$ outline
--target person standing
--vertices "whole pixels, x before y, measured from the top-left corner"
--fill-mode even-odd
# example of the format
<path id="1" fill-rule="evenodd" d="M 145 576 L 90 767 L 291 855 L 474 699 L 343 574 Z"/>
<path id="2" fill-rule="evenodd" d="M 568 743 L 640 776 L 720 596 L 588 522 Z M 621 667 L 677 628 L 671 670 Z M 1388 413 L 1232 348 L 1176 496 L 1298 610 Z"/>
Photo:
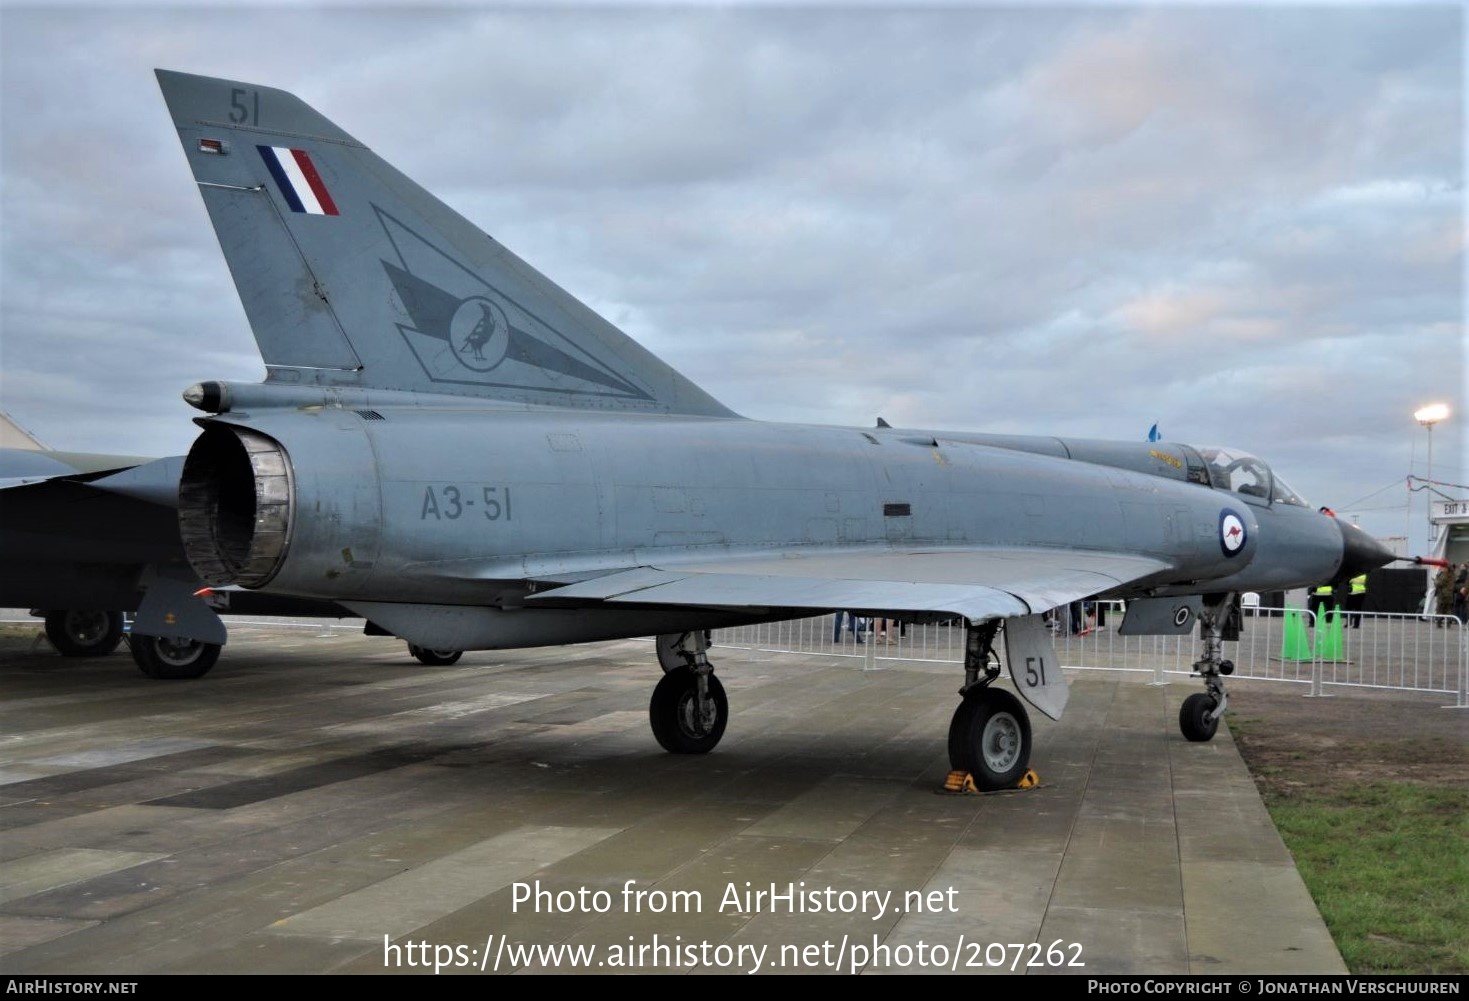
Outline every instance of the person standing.
<path id="1" fill-rule="evenodd" d="M 835 615 L 833 638 L 832 643 L 840 643 L 843 618 L 845 616 L 857 643 L 861 644 L 865 643 L 861 628 L 861 620 L 853 613 L 849 611 L 838 611 Z"/>
<path id="2" fill-rule="evenodd" d="M 1362 608 L 1366 598 L 1368 574 L 1364 573 L 1352 578 L 1349 583 L 1350 589 L 1347 599 L 1346 606 L 1350 627 L 1354 629 L 1360 628 Z"/>
<path id="3" fill-rule="evenodd" d="M 1334 585 L 1327 583 L 1319 585 L 1312 590 L 1308 597 L 1308 612 L 1314 616 L 1319 616 L 1323 608 L 1327 610 L 1331 607 L 1334 589 Z"/>
<path id="4" fill-rule="evenodd" d="M 1434 615 L 1440 617 L 1434 619 L 1435 628 L 1442 628 L 1446 625 L 1444 618 L 1452 614 L 1454 605 L 1456 571 L 1451 565 L 1446 565 L 1440 569 L 1434 580 Z"/>

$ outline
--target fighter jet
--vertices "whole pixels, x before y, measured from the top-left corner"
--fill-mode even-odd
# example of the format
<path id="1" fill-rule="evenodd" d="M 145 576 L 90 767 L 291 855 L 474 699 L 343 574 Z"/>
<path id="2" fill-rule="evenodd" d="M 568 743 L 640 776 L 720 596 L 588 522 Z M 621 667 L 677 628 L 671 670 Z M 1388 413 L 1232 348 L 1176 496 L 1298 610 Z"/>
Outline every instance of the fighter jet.
<path id="1" fill-rule="evenodd" d="M 1354 527 L 1315 512 L 1263 461 L 1241 450 L 1160 442 L 1128 443 L 892 428 L 850 428 L 762 423 L 731 411 L 290 93 L 257 85 L 159 70 L 158 81 L 268 370 L 263 384 L 201 382 L 183 396 L 206 415 L 181 472 L 179 518 L 187 559 L 206 582 L 331 599 L 425 649 L 500 649 L 654 635 L 662 673 L 648 710 L 655 739 L 670 752 L 703 753 L 717 746 L 728 720 L 728 699 L 707 655 L 710 629 L 845 610 L 914 620 L 963 618 L 968 632 L 964 675 L 948 736 L 950 763 L 986 790 L 1014 785 L 1028 768 L 1032 728 L 1021 700 L 995 684 L 1004 664 L 1023 699 L 1053 718 L 1065 708 L 1066 685 L 1040 615 L 1080 598 L 1128 598 L 1127 632 L 1201 631 L 1203 690 L 1182 703 L 1179 726 L 1189 740 L 1210 740 L 1226 707 L 1222 645 L 1239 591 L 1287 588 L 1350 576 L 1392 561 L 1394 554 Z"/>
<path id="2" fill-rule="evenodd" d="M 19 438 L 17 447 L 0 447 L 0 607 L 29 608 L 43 616 L 48 640 L 63 657 L 92 657 L 110 654 L 122 643 L 127 625 L 129 651 L 142 673 L 155 679 L 176 680 L 200 678 L 215 665 L 227 637 L 219 614 L 343 617 L 352 613 L 332 602 L 242 591 L 204 589 L 185 559 L 178 528 L 177 499 L 183 456 L 160 459 L 51 450 Z M 10 422 L 0 413 L 0 429 Z"/>
<path id="3" fill-rule="evenodd" d="M 210 670 L 226 638 L 222 623 L 193 592 L 200 586 L 184 557 L 177 524 L 176 497 L 182 457 L 158 460 L 129 456 L 85 454 L 36 449 L 0 448 L 0 607 L 31 607 L 44 615 L 47 635 L 58 651 L 67 656 L 99 656 L 112 652 L 124 638 L 124 612 L 139 612 L 130 648 L 139 669 L 153 677 L 196 677 Z M 189 636 L 174 635 L 176 625 Z"/>

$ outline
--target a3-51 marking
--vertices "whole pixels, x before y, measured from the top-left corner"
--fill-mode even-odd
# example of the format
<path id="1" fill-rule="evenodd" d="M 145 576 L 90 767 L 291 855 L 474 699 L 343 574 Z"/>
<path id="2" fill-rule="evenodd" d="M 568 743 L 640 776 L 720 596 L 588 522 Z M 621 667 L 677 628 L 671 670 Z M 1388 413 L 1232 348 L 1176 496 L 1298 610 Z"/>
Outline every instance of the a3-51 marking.
<path id="1" fill-rule="evenodd" d="M 420 514 L 421 520 L 456 520 L 471 514 L 477 509 L 486 521 L 512 521 L 512 500 L 510 487 L 504 486 L 463 487 L 449 484 L 439 486 L 429 485 L 425 487 Z"/>

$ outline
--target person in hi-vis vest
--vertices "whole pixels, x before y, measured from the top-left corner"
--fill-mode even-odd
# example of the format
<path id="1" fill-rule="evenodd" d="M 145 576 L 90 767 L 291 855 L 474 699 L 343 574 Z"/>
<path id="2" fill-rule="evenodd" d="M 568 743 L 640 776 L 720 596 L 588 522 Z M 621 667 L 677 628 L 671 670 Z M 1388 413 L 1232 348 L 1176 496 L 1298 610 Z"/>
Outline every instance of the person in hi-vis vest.
<path id="1" fill-rule="evenodd" d="M 1319 618 L 1322 612 L 1330 610 L 1333 605 L 1334 585 L 1327 583 L 1316 586 L 1308 595 L 1308 611 Z"/>
<path id="2" fill-rule="evenodd" d="M 1350 580 L 1346 606 L 1348 613 L 1348 622 L 1352 629 L 1360 628 L 1362 608 L 1366 597 L 1368 575 L 1364 573 L 1356 576 Z"/>

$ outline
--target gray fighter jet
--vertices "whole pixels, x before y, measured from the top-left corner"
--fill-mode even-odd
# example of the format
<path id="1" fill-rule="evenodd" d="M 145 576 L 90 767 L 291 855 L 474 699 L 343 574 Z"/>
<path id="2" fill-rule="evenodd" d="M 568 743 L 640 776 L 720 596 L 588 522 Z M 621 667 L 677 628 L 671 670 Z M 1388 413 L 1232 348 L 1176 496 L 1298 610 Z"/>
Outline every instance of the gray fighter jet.
<path id="1" fill-rule="evenodd" d="M 180 538 L 177 511 L 178 482 L 183 456 L 161 459 L 54 451 L 32 442 L 24 447 L 0 447 L 0 607 L 30 608 L 44 617 L 46 635 L 58 652 L 67 657 L 94 657 L 112 653 L 124 639 L 124 613 L 133 613 L 128 643 L 135 664 L 148 677 L 173 680 L 200 678 L 214 666 L 227 635 L 219 614 L 339 617 L 353 614 L 329 601 L 229 590 L 201 593 L 201 582 L 187 563 Z"/>
<path id="2" fill-rule="evenodd" d="M 653 733 L 670 752 L 710 751 L 726 729 L 727 699 L 707 657 L 708 629 L 843 610 L 915 620 L 960 617 L 968 624 L 964 680 L 947 741 L 952 764 L 986 789 L 1013 785 L 1027 768 L 1032 731 L 1021 701 L 997 685 L 1001 626 L 1011 680 L 1025 700 L 1055 718 L 1065 705 L 1065 686 L 1040 613 L 1081 598 L 1129 598 L 1126 632 L 1181 632 L 1201 623 L 1203 691 L 1182 704 L 1180 729 L 1192 741 L 1212 738 L 1226 704 L 1221 647 L 1238 591 L 1281 589 L 1354 575 L 1395 558 L 1362 531 L 1312 510 L 1259 458 L 1230 449 L 902 429 L 776 425 L 739 417 L 292 95 L 252 84 L 160 71 L 158 80 L 268 369 L 263 384 L 199 383 L 184 398 L 208 415 L 183 467 L 178 513 L 188 560 L 207 582 L 331 599 L 425 649 L 496 649 L 654 635 L 663 673 L 649 704 Z"/>
<path id="3" fill-rule="evenodd" d="M 4 448 L 0 450 L 0 607 L 28 607 L 43 613 L 50 642 L 65 656 L 98 656 L 112 652 L 124 638 L 124 612 L 140 612 L 129 647 L 141 671 L 154 677 L 199 677 L 212 666 L 226 637 L 219 618 L 194 593 L 200 585 L 184 557 L 177 524 L 176 495 L 182 457 L 154 461 L 137 457 Z M 176 625 L 189 636 L 175 635 Z"/>

